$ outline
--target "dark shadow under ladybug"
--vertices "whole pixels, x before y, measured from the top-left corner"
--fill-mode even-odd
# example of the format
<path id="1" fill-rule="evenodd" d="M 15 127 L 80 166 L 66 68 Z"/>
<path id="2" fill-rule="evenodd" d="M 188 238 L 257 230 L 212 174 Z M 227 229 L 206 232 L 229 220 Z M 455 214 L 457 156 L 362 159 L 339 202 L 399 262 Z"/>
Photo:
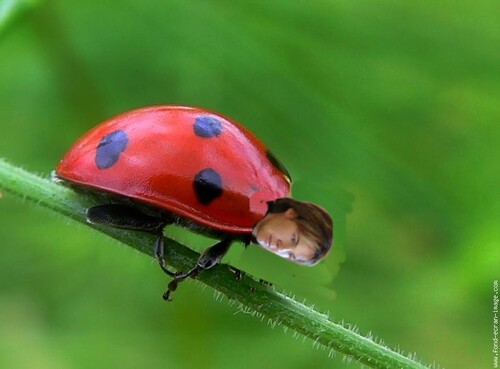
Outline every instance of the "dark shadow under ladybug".
<path id="1" fill-rule="evenodd" d="M 174 278 L 168 285 L 168 289 L 163 295 L 164 300 L 171 301 L 170 294 L 177 289 L 178 284 L 182 281 L 190 277 L 196 277 L 199 272 L 203 270 L 208 269 L 219 263 L 222 258 L 227 252 L 231 244 L 237 238 L 226 238 L 205 250 L 200 256 L 195 266 L 187 272 L 173 272 L 168 270 L 166 261 L 164 255 L 164 235 L 163 231 L 165 227 L 171 224 L 179 224 L 192 229 L 194 226 L 187 225 L 182 219 L 177 216 L 163 213 L 162 216 L 151 216 L 142 211 L 131 206 L 120 204 L 109 204 L 88 208 L 86 212 L 87 220 L 89 223 L 109 226 L 117 228 L 148 232 L 157 236 L 154 247 L 155 256 L 162 271 Z"/>

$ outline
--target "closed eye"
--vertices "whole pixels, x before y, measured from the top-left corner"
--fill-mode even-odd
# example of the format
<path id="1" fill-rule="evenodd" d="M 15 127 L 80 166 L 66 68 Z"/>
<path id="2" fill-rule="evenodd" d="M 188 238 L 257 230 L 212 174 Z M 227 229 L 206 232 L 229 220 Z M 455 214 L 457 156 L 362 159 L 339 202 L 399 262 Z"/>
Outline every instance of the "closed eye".
<path id="1" fill-rule="evenodd" d="M 298 245 L 299 241 L 299 238 L 297 234 L 294 234 L 292 237 L 291 241 L 294 245 Z"/>

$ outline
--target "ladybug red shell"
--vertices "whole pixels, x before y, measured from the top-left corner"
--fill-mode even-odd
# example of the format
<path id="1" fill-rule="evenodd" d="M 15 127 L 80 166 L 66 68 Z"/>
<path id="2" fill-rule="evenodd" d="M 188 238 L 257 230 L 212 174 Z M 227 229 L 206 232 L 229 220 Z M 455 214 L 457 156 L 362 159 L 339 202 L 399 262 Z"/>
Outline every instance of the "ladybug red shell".
<path id="1" fill-rule="evenodd" d="M 291 183 L 289 174 L 263 143 L 250 132 L 234 121 L 217 113 L 202 109 L 178 106 L 155 106 L 134 110 L 114 117 L 93 128 L 77 141 L 60 162 L 56 170 L 57 176 L 65 180 L 91 188 L 125 196 L 162 209 L 188 219 L 202 226 L 229 233 L 248 234 L 252 232 L 252 228 L 267 212 L 267 201 L 289 196 Z"/>

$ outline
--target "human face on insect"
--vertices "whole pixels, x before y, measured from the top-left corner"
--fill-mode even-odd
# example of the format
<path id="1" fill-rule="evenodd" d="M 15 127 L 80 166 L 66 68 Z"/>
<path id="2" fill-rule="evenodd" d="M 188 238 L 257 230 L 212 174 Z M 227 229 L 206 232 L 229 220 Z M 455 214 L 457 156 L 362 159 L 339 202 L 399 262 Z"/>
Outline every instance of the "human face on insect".
<path id="1" fill-rule="evenodd" d="M 270 251 L 282 257 L 299 264 L 309 264 L 314 263 L 317 248 L 314 242 L 310 239 L 302 232 L 296 220 L 298 216 L 297 210 L 290 208 L 285 211 L 280 213 L 269 213 L 253 228 L 253 236 L 260 245 Z"/>

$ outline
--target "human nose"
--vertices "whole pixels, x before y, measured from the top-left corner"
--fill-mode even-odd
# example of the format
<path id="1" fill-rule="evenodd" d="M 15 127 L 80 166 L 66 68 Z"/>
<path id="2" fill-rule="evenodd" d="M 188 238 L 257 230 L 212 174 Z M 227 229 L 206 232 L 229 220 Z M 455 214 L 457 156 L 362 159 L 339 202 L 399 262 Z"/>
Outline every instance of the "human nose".
<path id="1" fill-rule="evenodd" d="M 282 248 L 288 248 L 292 247 L 292 243 L 289 241 L 282 241 L 284 240 L 280 237 L 276 237 L 273 241 L 274 241 L 273 244 L 274 247 L 279 249 Z"/>

